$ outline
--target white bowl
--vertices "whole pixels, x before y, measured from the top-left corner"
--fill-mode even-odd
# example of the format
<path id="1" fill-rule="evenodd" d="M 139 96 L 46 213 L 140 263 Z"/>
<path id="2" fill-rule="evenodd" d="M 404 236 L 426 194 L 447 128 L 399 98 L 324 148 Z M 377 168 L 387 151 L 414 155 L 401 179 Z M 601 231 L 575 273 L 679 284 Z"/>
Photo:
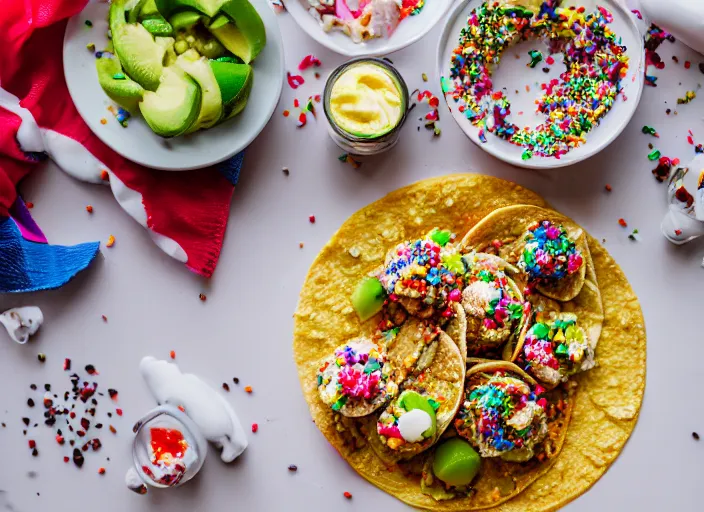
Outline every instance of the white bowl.
<path id="1" fill-rule="evenodd" d="M 282 40 L 275 14 L 265 0 L 250 0 L 264 21 L 268 43 L 253 63 L 254 75 L 254 85 L 246 108 L 241 114 L 211 129 L 171 139 L 164 139 L 154 133 L 138 113 L 134 113 L 125 129 L 106 108 L 113 104 L 99 85 L 94 54 L 86 49 L 87 43 L 94 43 L 98 52 L 107 44 L 107 12 L 110 4 L 99 2 L 90 2 L 84 10 L 69 21 L 65 35 L 63 52 L 65 76 L 69 92 L 80 115 L 94 133 L 109 147 L 129 160 L 151 168 L 163 170 L 187 170 L 209 166 L 225 160 L 246 148 L 264 128 L 274 112 L 282 91 L 284 75 L 284 58 Z M 92 29 L 85 26 L 85 19 L 92 20 Z M 107 124 L 101 124 L 101 118 L 107 119 Z"/>
<path id="2" fill-rule="evenodd" d="M 382 56 L 402 49 L 419 40 L 426 34 L 446 15 L 454 0 L 427 0 L 420 13 L 402 20 L 396 29 L 389 38 L 377 38 L 364 42 L 356 43 L 348 36 L 338 31 L 325 32 L 318 22 L 308 11 L 309 5 L 307 0 L 283 0 L 284 5 L 301 29 L 322 45 L 336 53 L 351 57 L 372 56 Z"/>
<path id="3" fill-rule="evenodd" d="M 589 12 L 600 5 L 608 9 L 613 15 L 614 21 L 609 25 L 627 48 L 626 52 L 630 59 L 628 72 L 621 82 L 626 101 L 619 94 L 612 108 L 586 136 L 586 142 L 559 158 L 534 156 L 527 160 L 522 160 L 523 148 L 486 132 L 486 142 L 482 143 L 479 138 L 479 127 L 475 126 L 460 112 L 451 96 L 444 95 L 452 116 L 467 136 L 482 149 L 499 159 L 516 166 L 535 169 L 556 168 L 567 166 L 589 158 L 609 145 L 624 129 L 632 117 L 640 100 L 644 78 L 644 47 L 639 31 L 631 15 L 614 0 L 582 0 L 578 2 L 564 2 L 564 5 L 584 5 Z M 559 75 L 558 69 L 563 70 L 564 66 L 556 59 L 549 76 L 540 71 L 545 64 L 541 63 L 534 70 L 525 66 L 529 59 L 526 51 L 520 50 L 531 46 L 530 42 L 505 50 L 504 56 L 493 76 L 495 82 L 494 89 L 498 90 L 497 83 L 507 87 L 507 95 L 512 104 L 511 118 L 516 124 L 531 117 L 542 120 L 535 113 L 534 99 L 538 97 L 536 82 L 541 83 Z M 449 16 L 438 45 L 437 56 L 437 76 L 449 78 L 452 52 L 458 44 L 460 32 L 466 25 L 466 21 L 472 10 L 482 4 L 482 0 L 464 0 L 456 5 Z M 521 103 L 527 116 L 517 117 Z M 532 93 L 525 94 L 526 85 L 530 85 Z M 519 59 L 512 58 L 518 53 Z M 518 95 L 513 94 L 515 90 L 519 91 Z"/>

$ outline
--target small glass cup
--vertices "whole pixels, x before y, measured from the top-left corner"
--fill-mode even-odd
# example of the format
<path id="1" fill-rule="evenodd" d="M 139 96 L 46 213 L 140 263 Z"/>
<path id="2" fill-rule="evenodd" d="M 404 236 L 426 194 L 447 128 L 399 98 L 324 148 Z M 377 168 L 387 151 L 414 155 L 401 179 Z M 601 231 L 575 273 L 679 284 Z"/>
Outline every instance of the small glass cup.
<path id="1" fill-rule="evenodd" d="M 398 141 L 401 129 L 405 122 L 407 116 L 409 101 L 409 95 L 407 86 L 403 78 L 393 65 L 386 60 L 375 58 L 357 58 L 343 64 L 331 72 L 326 82 L 323 102 L 324 110 L 328 123 L 328 130 L 332 139 L 340 148 L 349 153 L 357 155 L 371 155 L 381 153 L 395 146 Z M 344 73 L 352 68 L 364 64 L 371 64 L 379 67 L 386 71 L 397 87 L 401 97 L 401 115 L 396 125 L 388 132 L 378 136 L 362 137 L 351 134 L 337 125 L 332 114 L 330 106 L 331 95 L 334 84 Z"/>
<path id="2" fill-rule="evenodd" d="M 133 470 L 144 484 L 158 488 L 163 488 L 180 486 L 194 477 L 200 470 L 205 460 L 207 452 L 207 442 L 194 422 L 184 413 L 176 407 L 169 405 L 163 405 L 151 411 L 136 423 L 133 429 L 135 434 L 132 451 L 134 466 Z M 159 469 L 152 464 L 149 452 L 151 428 L 161 428 L 179 430 L 188 444 L 188 449 L 184 458 L 185 463 L 185 471 L 181 474 L 168 475 L 158 478 L 155 472 Z M 136 486 L 133 490 L 140 492 Z"/>

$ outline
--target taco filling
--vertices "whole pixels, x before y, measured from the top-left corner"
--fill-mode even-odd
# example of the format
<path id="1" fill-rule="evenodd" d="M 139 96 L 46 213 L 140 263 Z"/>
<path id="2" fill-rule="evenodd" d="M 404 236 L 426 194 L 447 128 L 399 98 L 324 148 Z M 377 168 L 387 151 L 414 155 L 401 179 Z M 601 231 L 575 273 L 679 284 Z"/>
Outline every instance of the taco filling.
<path id="1" fill-rule="evenodd" d="M 577 316 L 570 313 L 554 314 L 547 318 L 538 318 L 536 322 L 528 331 L 517 359 L 519 365 L 542 382 L 552 385 L 567 381 L 568 377 L 577 373 L 591 369 L 595 366 L 594 351 L 590 345 L 587 335 L 583 329 L 577 325 Z"/>
<path id="2" fill-rule="evenodd" d="M 475 373 L 469 376 L 465 392 L 465 400 L 462 405 L 455 423 L 458 433 L 478 449 L 481 457 L 495 457 L 500 456 L 506 460 L 523 461 L 533 457 L 535 446 L 545 439 L 548 431 L 546 411 L 547 399 L 538 397 L 544 390 L 538 385 L 533 390 L 529 384 L 505 370 L 495 370 L 488 373 Z"/>
<path id="3" fill-rule="evenodd" d="M 336 348 L 332 357 L 324 362 L 317 372 L 317 385 L 319 396 L 324 403 L 345 416 L 356 417 L 367 415 L 382 406 L 397 393 L 398 387 L 391 379 L 392 368 L 385 355 L 376 344 L 363 338 L 349 342 Z"/>
<path id="4" fill-rule="evenodd" d="M 524 305 L 523 298 L 516 284 L 494 263 L 498 258 L 491 258 L 483 259 L 475 254 L 470 261 L 470 271 L 466 276 L 467 285 L 462 294 L 461 305 L 467 316 L 467 335 L 469 348 L 478 347 L 497 347 L 505 344 L 514 332 L 524 314 Z"/>
<path id="5" fill-rule="evenodd" d="M 576 273 L 580 270 L 584 262 L 583 257 L 573 241 L 568 235 L 563 226 L 558 226 L 547 220 L 541 222 L 537 222 L 530 226 L 525 237 L 525 247 L 517 265 L 527 273 L 530 280 L 540 284 L 551 284 Z"/>
<path id="6" fill-rule="evenodd" d="M 458 254 L 443 247 L 449 242 L 449 233 L 435 230 L 427 238 L 399 244 L 388 253 L 383 267 L 378 271 L 377 276 L 392 302 L 399 302 L 410 314 L 423 318 L 428 318 L 438 312 L 445 317 L 451 317 L 453 313 L 452 304 L 460 301 L 464 281 L 462 276 L 464 267 Z"/>
<path id="7" fill-rule="evenodd" d="M 390 448 L 395 450 L 406 443 L 421 443 L 434 437 L 436 430 L 436 412 L 441 404 L 435 399 L 411 390 L 404 390 L 398 399 L 392 402 L 380 416 L 377 422 L 377 431 L 382 441 Z"/>

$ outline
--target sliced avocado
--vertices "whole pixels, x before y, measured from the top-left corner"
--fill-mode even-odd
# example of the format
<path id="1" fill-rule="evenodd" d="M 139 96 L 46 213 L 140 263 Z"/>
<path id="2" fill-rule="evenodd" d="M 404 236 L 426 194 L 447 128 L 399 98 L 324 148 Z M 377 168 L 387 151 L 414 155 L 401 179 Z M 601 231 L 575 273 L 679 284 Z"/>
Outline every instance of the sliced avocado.
<path id="1" fill-rule="evenodd" d="M 172 37 L 155 37 L 155 42 L 160 46 L 164 48 L 165 52 L 163 59 L 163 66 L 169 66 L 174 64 L 177 57 L 176 53 L 174 49 L 175 43 L 175 39 Z"/>
<path id="2" fill-rule="evenodd" d="M 481 458 L 474 448 L 466 441 L 458 437 L 449 439 L 438 446 L 435 452 L 433 464 L 433 472 L 437 478 L 449 485 L 454 486 L 462 486 L 470 484 L 478 472 L 481 464 Z"/>
<path id="3" fill-rule="evenodd" d="M 417 409 L 424 411 L 430 416 L 432 423 L 431 427 L 422 433 L 423 437 L 427 439 L 435 434 L 437 427 L 437 422 L 435 410 L 427 399 L 414 390 L 404 390 L 399 397 L 399 405 L 409 412 L 412 410 Z"/>
<path id="4" fill-rule="evenodd" d="M 228 23 L 230 23 L 230 19 L 225 15 L 224 14 L 220 14 L 214 18 L 208 26 L 211 29 L 215 29 L 220 28 Z"/>
<path id="5" fill-rule="evenodd" d="M 245 63 L 249 63 L 256 58 L 266 44 L 266 31 L 262 20 L 254 7 L 246 0 L 229 0 L 221 9 L 233 22 L 222 25 L 219 21 L 212 24 L 208 28 L 223 45 L 231 52 L 242 59 Z"/>
<path id="6" fill-rule="evenodd" d="M 169 21 L 175 31 L 185 30 L 199 22 L 203 16 L 200 12 L 192 11 L 182 11 L 176 13 L 168 19 Z"/>
<path id="7" fill-rule="evenodd" d="M 144 5 L 149 1 L 147 0 L 124 0 L 120 3 L 124 4 L 124 9 L 126 13 L 128 23 L 135 23 L 139 21 L 140 15 Z"/>
<path id="8" fill-rule="evenodd" d="M 211 68 L 208 64 L 208 60 L 204 57 L 199 56 L 197 52 L 191 49 L 181 55 L 177 59 L 176 64 L 194 79 L 198 82 L 202 94 L 199 115 L 195 123 L 189 128 L 188 133 L 201 129 L 206 129 L 211 127 L 219 121 L 222 115 L 223 105 L 219 85 Z"/>
<path id="9" fill-rule="evenodd" d="M 173 27 L 163 18 L 151 18 L 149 19 L 144 19 L 141 23 L 152 35 L 157 36 L 169 36 L 173 34 Z"/>
<path id="10" fill-rule="evenodd" d="M 222 5 L 228 0 L 156 0 L 156 5 L 160 13 L 167 17 L 171 15 L 173 12 L 183 10 L 196 10 L 210 17 L 216 16 Z"/>
<path id="11" fill-rule="evenodd" d="M 248 99 L 253 87 L 253 72 L 250 72 L 243 88 L 231 104 L 224 108 L 225 119 L 229 119 L 238 115 L 245 109 Z"/>
<path id="12" fill-rule="evenodd" d="M 155 0 L 145 0 L 141 7 L 139 14 L 140 19 L 146 19 L 154 17 L 162 17 L 158 10 L 156 4 Z"/>
<path id="13" fill-rule="evenodd" d="M 266 44 L 266 31 L 263 21 L 254 7 L 248 0 L 230 0 L 221 6 L 221 12 L 227 15 L 234 23 L 237 29 L 243 36 L 249 48 L 249 59 L 244 58 L 243 56 L 233 52 L 242 58 L 248 64 L 257 57 Z"/>
<path id="14" fill-rule="evenodd" d="M 144 119 L 155 133 L 163 137 L 173 137 L 185 133 L 193 124 L 197 120 L 201 104 L 201 92 L 198 84 L 178 67 L 172 66 L 163 69 L 161 82 L 156 92 L 145 92 L 142 101 L 139 106 Z"/>
<path id="15" fill-rule="evenodd" d="M 365 321 L 377 314 L 381 310 L 386 299 L 386 293 L 382 285 L 379 280 L 373 277 L 368 277 L 359 283 L 353 292 L 351 298 L 352 304 L 361 321 Z"/>
<path id="16" fill-rule="evenodd" d="M 151 34 L 140 23 L 128 24 L 125 19 L 125 0 L 116 0 L 111 4 L 109 20 L 113 46 L 122 66 L 127 74 L 140 85 L 147 90 L 154 91 L 159 87 L 159 82 L 163 68 L 164 48 L 156 44 Z"/>
<path id="17" fill-rule="evenodd" d="M 96 65 L 99 82 L 105 93 L 114 101 L 129 111 L 136 111 L 145 91 L 141 86 L 125 75 L 117 58 L 113 56 L 108 58 L 104 52 L 104 56 L 96 60 Z"/>

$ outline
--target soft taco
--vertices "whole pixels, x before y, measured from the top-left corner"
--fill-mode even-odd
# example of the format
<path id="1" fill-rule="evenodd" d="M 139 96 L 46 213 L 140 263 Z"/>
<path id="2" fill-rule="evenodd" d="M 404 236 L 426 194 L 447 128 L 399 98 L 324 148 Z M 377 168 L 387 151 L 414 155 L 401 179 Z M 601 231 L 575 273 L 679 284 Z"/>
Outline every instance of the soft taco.
<path id="1" fill-rule="evenodd" d="M 474 356 L 490 353 L 500 353 L 503 346 L 519 337 L 530 315 L 530 304 L 525 301 L 521 290 L 511 276 L 519 273 L 517 269 L 497 256 L 491 254 L 474 252 L 461 257 L 466 269 L 464 276 L 465 287 L 462 291 L 460 302 L 455 311 L 455 317 L 451 319 L 446 329 L 456 337 L 454 333 L 463 330 L 468 354 Z"/>
<path id="2" fill-rule="evenodd" d="M 542 294 L 552 299 L 565 302 L 571 300 L 579 294 L 585 281 L 586 268 L 590 259 L 586 235 L 581 228 L 565 217 L 551 210 L 528 205 L 514 205 L 494 211 L 471 229 L 460 243 L 461 251 L 494 252 L 509 263 L 521 269 L 523 274 L 523 281 L 534 286 Z"/>
<path id="3" fill-rule="evenodd" d="M 408 459 L 432 447 L 453 421 L 463 398 L 463 388 L 465 372 L 465 361 L 456 345 L 444 332 L 440 332 L 437 339 L 432 361 L 419 370 L 412 372 L 400 386 L 401 390 L 397 398 L 391 401 L 381 414 L 370 417 L 365 423 L 365 431 L 371 447 L 384 462 L 393 462 L 403 459 Z"/>
<path id="4" fill-rule="evenodd" d="M 301 382 L 315 424 L 349 464 L 371 483 L 416 508 L 444 511 L 495 509 L 505 512 L 533 512 L 560 508 L 590 487 L 617 457 L 635 424 L 642 399 L 645 370 L 645 337 L 639 305 L 623 274 L 603 248 L 569 219 L 549 209 L 541 198 L 515 184 L 482 176 L 458 175 L 423 181 L 392 193 L 353 215 L 322 250 L 309 272 L 295 317 L 294 352 Z M 386 369 L 386 394 L 363 394 L 360 406 L 336 410 L 319 394 L 318 371 L 338 346 L 359 338 L 373 342 Z M 589 370 L 577 361 L 559 367 L 559 379 L 549 379 L 521 354 L 534 338 L 557 348 L 569 328 L 569 337 L 594 353 L 598 366 Z M 465 300 L 470 311 L 493 321 L 503 296 L 507 313 L 517 298 L 526 306 L 520 319 L 499 312 L 511 329 L 494 338 L 470 326 L 462 295 L 474 278 L 493 282 Z M 505 406 L 501 418 L 505 432 L 493 443 L 483 413 L 493 414 L 491 399 L 504 390 Z M 458 411 L 448 423 L 435 397 L 442 387 L 459 392 Z M 485 354 L 491 361 L 466 357 L 476 339 L 493 341 L 494 347 Z M 449 370 L 467 358 L 465 385 L 450 385 L 462 370 Z M 450 233 L 468 233 L 459 244 Z M 479 278 L 483 265 L 493 273 Z M 538 324 L 543 323 L 550 327 L 547 337 Z M 454 409 L 453 400 L 446 400 L 448 412 Z M 400 433 L 404 441 L 387 441 Z"/>

